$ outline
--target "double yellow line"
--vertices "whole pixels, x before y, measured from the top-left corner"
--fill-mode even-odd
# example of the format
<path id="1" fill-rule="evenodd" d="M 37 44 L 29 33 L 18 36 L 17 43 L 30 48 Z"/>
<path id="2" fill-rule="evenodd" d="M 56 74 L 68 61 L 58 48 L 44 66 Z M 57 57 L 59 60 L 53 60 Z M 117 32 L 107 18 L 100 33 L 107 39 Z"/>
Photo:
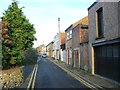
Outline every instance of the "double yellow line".
<path id="1" fill-rule="evenodd" d="M 34 68 L 31 75 L 30 80 L 27 87 L 27 90 L 32 89 L 34 89 L 36 77 L 37 72 L 38 68 L 38 64 L 37 63 L 34 67 Z"/>
<path id="2" fill-rule="evenodd" d="M 62 67 L 53 61 L 49 60 L 52 62 L 62 69 L 70 75 L 83 84 L 89 88 L 91 88 L 93 90 L 100 90 L 98 88 L 104 89 L 102 87 L 98 86 L 97 87 L 91 84 L 78 76 L 74 74 L 68 70 Z"/>
<path id="3" fill-rule="evenodd" d="M 97 87 L 93 85 L 81 78 L 75 74 L 64 68 L 59 65 L 53 61 L 49 60 L 52 62 L 62 69 L 70 75 L 76 79 L 83 84 L 89 88 L 93 89 L 94 90 L 100 90 L 97 88 L 104 89 L 102 87 L 98 86 Z M 37 63 L 34 67 L 34 68 L 32 72 L 30 80 L 28 84 L 27 89 L 27 90 L 31 89 L 29 90 L 34 89 L 36 76 L 38 68 L 38 64 Z"/>

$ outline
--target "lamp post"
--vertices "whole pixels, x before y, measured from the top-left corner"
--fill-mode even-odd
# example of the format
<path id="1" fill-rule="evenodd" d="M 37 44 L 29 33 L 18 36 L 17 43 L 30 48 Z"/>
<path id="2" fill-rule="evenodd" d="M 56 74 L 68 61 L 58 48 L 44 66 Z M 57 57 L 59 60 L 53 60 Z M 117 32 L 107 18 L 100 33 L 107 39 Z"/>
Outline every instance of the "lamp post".
<path id="1" fill-rule="evenodd" d="M 59 59 L 61 59 L 61 55 L 60 42 L 60 18 L 58 16 L 58 32 L 59 44 Z"/>

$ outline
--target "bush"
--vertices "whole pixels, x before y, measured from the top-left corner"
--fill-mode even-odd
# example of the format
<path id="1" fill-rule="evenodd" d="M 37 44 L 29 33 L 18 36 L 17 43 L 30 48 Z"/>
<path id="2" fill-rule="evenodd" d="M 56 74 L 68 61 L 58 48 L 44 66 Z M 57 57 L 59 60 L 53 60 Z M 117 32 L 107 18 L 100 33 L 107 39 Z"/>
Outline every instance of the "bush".
<path id="1" fill-rule="evenodd" d="M 25 57 L 26 58 L 17 64 L 19 65 L 30 65 L 38 63 L 37 62 L 38 55 L 37 54 L 36 50 L 34 48 L 30 48 L 32 49 L 27 49 L 29 50 L 25 51 L 24 55 Z"/>

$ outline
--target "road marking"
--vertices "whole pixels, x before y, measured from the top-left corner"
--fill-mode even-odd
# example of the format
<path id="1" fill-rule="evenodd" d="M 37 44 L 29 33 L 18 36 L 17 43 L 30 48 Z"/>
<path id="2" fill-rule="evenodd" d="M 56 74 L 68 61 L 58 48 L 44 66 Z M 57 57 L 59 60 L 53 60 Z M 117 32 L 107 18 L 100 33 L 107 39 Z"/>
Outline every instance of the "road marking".
<path id="1" fill-rule="evenodd" d="M 98 90 L 96 87 L 90 84 L 81 78 L 74 74 L 68 70 L 62 67 L 56 63 L 50 60 L 52 62 L 62 69 L 70 75 L 76 79 L 80 82 L 82 83 L 86 86 L 94 90 Z"/>
<path id="2" fill-rule="evenodd" d="M 33 89 L 35 85 L 36 76 L 38 68 L 38 64 L 37 63 L 36 68 L 33 79 L 32 88 Z"/>
<path id="3" fill-rule="evenodd" d="M 32 76 L 31 74 L 30 80 L 28 84 L 27 89 L 28 90 L 30 89 L 30 86 L 32 82 L 32 80 L 34 73 L 36 66 L 35 64 L 33 71 L 32 72 Z"/>

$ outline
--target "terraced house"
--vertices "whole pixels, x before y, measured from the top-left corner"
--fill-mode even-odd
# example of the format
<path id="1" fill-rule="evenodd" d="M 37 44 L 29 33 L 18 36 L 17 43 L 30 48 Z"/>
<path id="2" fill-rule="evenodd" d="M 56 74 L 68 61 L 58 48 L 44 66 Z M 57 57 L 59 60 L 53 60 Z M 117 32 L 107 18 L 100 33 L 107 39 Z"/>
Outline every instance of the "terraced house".
<path id="1" fill-rule="evenodd" d="M 57 33 L 57 34 L 54 38 L 53 43 L 54 41 L 53 48 L 53 58 L 58 59 L 60 60 L 61 58 L 61 52 L 62 54 L 61 45 L 63 44 L 63 40 L 65 36 L 65 33 L 63 32 L 59 32 L 61 33 Z"/>
<path id="2" fill-rule="evenodd" d="M 71 25 L 65 30 L 66 36 L 65 44 L 66 46 L 66 60 L 67 58 L 66 63 L 72 65 L 73 65 L 72 56 L 72 32 L 73 24 Z"/>
<path id="3" fill-rule="evenodd" d="M 88 37 L 88 29 L 87 31 L 88 23 L 88 16 L 85 17 L 76 22 L 72 24 L 65 30 L 66 34 L 66 42 L 65 40 L 66 44 L 65 42 L 66 46 L 66 48 L 67 56 L 66 54 L 67 58 L 67 64 L 69 64 L 75 67 L 81 68 L 84 67 L 84 63 L 85 65 L 84 61 L 86 61 L 85 57 L 86 59 L 86 57 L 83 52 L 84 52 L 83 46 L 82 48 L 80 51 L 80 47 L 81 45 L 82 47 L 82 43 L 80 46 L 80 42 L 83 43 L 81 42 L 86 42 L 84 41 L 83 41 L 83 37 L 87 37 L 86 36 Z M 87 40 L 88 42 L 88 38 L 86 38 Z M 84 54 L 79 54 L 82 53 Z M 88 59 L 86 60 L 88 61 Z M 85 35 L 82 35 L 83 34 Z"/>
<path id="4" fill-rule="evenodd" d="M 88 9 L 89 27 L 89 61 L 90 65 L 89 68 L 91 69 L 92 73 L 93 74 L 94 74 L 105 77 L 106 78 L 115 81 L 120 82 L 120 72 L 119 74 L 120 68 L 120 0 L 118 0 L 115 2 L 105 2 L 105 0 L 99 0 L 99 1 L 92 4 Z"/>
<path id="5" fill-rule="evenodd" d="M 61 44 L 60 42 L 61 54 L 61 61 L 65 62 L 66 64 L 66 52 L 65 47 L 66 49 L 65 42 L 65 33 L 61 33 L 61 42 L 60 40 Z"/>
<path id="6" fill-rule="evenodd" d="M 53 43 L 54 41 L 53 48 L 53 52 L 54 50 L 53 54 L 53 58 L 58 59 L 60 59 L 60 49 L 59 38 L 59 34 L 57 32 L 57 34 L 54 38 Z"/>
<path id="7" fill-rule="evenodd" d="M 43 44 L 42 44 L 36 48 L 38 54 L 42 54 L 46 53 L 46 46 Z"/>
<path id="8" fill-rule="evenodd" d="M 73 48 L 72 46 L 73 52 L 73 59 L 74 67 L 80 68 L 83 69 L 88 70 L 88 16 L 87 16 L 83 18 L 77 22 L 72 25 L 76 26 L 72 29 L 72 38 L 73 36 L 72 40 L 72 44 Z"/>
<path id="9" fill-rule="evenodd" d="M 53 41 L 49 43 L 46 47 L 46 51 L 48 56 L 51 57 L 53 56 L 53 44 L 54 42 Z"/>

